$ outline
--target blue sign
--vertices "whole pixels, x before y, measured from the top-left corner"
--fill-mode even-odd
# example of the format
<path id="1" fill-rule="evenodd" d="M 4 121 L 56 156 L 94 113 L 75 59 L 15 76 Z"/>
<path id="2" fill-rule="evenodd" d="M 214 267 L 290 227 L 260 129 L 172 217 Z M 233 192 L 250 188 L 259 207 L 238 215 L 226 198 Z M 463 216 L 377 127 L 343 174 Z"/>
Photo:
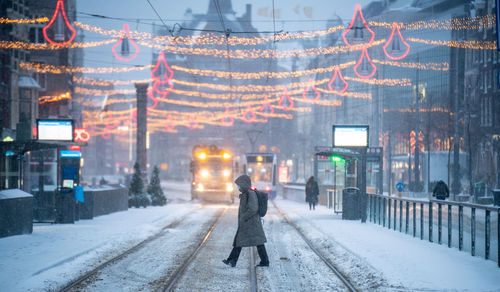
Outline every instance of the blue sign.
<path id="1" fill-rule="evenodd" d="M 396 189 L 401 192 L 402 191 L 404 190 L 404 183 L 400 182 L 399 181 L 396 185 Z"/>
<path id="2" fill-rule="evenodd" d="M 74 189 L 74 196 L 76 200 L 82 203 L 84 202 L 84 191 L 82 186 L 76 186 Z"/>
<path id="3" fill-rule="evenodd" d="M 64 158 L 80 158 L 81 156 L 81 152 L 79 151 L 61 150 L 60 155 Z"/>

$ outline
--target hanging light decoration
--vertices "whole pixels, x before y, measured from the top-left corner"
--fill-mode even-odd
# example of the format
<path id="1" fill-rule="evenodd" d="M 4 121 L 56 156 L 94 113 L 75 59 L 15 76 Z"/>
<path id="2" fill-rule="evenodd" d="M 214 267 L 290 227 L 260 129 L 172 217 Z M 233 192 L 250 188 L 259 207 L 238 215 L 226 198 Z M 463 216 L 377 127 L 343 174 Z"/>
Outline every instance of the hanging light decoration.
<path id="1" fill-rule="evenodd" d="M 290 97 L 287 89 L 285 88 L 281 97 L 281 98 L 278 103 L 282 110 L 287 111 L 288 111 L 293 108 L 294 104 L 294 102 Z"/>
<path id="2" fill-rule="evenodd" d="M 350 48 L 355 45 L 364 44 L 368 45 L 372 44 L 375 37 L 375 33 L 370 29 L 366 21 L 363 16 L 360 4 L 355 4 L 355 11 L 352 19 L 347 29 L 343 32 L 342 36 L 344 41 L 346 45 Z M 349 42 L 347 35 L 353 31 L 354 35 Z M 363 40 L 368 39 L 368 42 Z M 366 33 L 365 28 L 367 31 Z"/>
<path id="3" fill-rule="evenodd" d="M 303 92 L 303 94 L 302 95 L 305 100 L 318 100 L 320 96 L 320 92 L 315 88 L 315 83 L 313 79 L 311 78 L 310 78 L 307 86 Z"/>
<path id="4" fill-rule="evenodd" d="M 221 119 L 221 122 L 222 126 L 232 126 L 234 123 L 234 118 L 231 116 L 228 108 L 227 107 L 224 114 L 226 115 Z"/>
<path id="5" fill-rule="evenodd" d="M 131 38 L 128 24 L 124 24 L 123 26 L 123 30 L 121 34 L 120 38 L 116 44 L 112 47 L 112 51 L 115 57 L 120 60 L 125 61 L 130 61 L 136 58 L 139 53 L 140 49 L 139 48 L 135 43 L 133 39 Z M 134 54 L 130 56 L 130 44 L 135 48 L 135 52 Z M 120 47 L 120 55 L 116 50 L 119 45 Z"/>
<path id="6" fill-rule="evenodd" d="M 328 88 L 335 93 L 339 94 L 343 93 L 347 90 L 348 86 L 348 84 L 343 77 L 339 68 L 336 68 L 329 83 L 328 84 Z"/>
<path id="7" fill-rule="evenodd" d="M 172 79 L 174 75 L 173 71 L 168 65 L 165 57 L 164 52 L 160 52 L 157 62 L 151 73 L 152 78 L 159 82 L 164 83 Z"/>
<path id="8" fill-rule="evenodd" d="M 194 116 L 192 114 L 189 118 L 188 122 L 186 126 L 188 129 L 193 130 L 197 128 L 198 126 L 198 122 L 196 121 Z"/>
<path id="9" fill-rule="evenodd" d="M 58 0 L 57 3 L 56 9 L 50 21 L 42 30 L 46 41 L 54 45 L 61 46 L 65 46 L 72 42 L 76 35 L 76 31 L 71 25 L 65 13 L 63 0 Z"/>
<path id="10" fill-rule="evenodd" d="M 274 114 L 274 109 L 269 102 L 267 97 L 266 96 L 264 103 L 260 108 L 259 110 L 262 114 L 263 116 L 267 117 L 273 114 Z"/>
<path id="11" fill-rule="evenodd" d="M 243 115 L 243 121 L 247 123 L 252 123 L 256 119 L 256 115 L 252 109 L 249 105 L 247 105 L 245 113 Z"/>
<path id="12" fill-rule="evenodd" d="M 394 22 L 393 25 L 391 34 L 385 45 L 383 46 L 383 50 L 385 54 L 389 59 L 394 60 L 400 60 L 406 57 L 410 50 L 410 46 L 404 39 L 401 34 L 400 29 L 396 22 Z M 401 47 L 402 44 L 407 48 L 402 51 Z M 387 47 L 391 44 L 391 48 L 388 52 Z"/>
<path id="13" fill-rule="evenodd" d="M 165 119 L 165 128 L 168 130 L 174 130 L 175 126 L 174 122 L 173 124 L 172 116 L 169 114 L 167 117 L 166 121 Z"/>
<path id="14" fill-rule="evenodd" d="M 173 88 L 173 84 L 172 80 L 168 80 L 164 82 L 158 81 L 160 80 L 155 79 L 153 83 L 153 91 L 159 94 L 164 95 L 164 98 Z"/>
<path id="15" fill-rule="evenodd" d="M 376 72 L 376 67 L 371 60 L 368 55 L 367 49 L 365 47 L 362 52 L 361 56 L 357 63 L 354 67 L 354 71 L 358 77 L 365 79 L 373 77 Z"/>

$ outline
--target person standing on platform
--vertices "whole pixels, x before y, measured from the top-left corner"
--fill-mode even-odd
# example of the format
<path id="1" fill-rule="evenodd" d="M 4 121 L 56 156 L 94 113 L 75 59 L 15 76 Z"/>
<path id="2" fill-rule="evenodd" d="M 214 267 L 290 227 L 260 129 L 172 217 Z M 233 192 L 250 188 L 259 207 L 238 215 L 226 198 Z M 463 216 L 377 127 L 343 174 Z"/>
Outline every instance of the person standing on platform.
<path id="1" fill-rule="evenodd" d="M 308 201 L 310 210 L 315 210 L 315 207 L 318 202 L 319 190 L 318 184 L 317 183 L 314 178 L 314 176 L 311 176 L 308 180 L 306 184 L 305 190 L 306 196 L 306 201 L 307 203 Z"/>

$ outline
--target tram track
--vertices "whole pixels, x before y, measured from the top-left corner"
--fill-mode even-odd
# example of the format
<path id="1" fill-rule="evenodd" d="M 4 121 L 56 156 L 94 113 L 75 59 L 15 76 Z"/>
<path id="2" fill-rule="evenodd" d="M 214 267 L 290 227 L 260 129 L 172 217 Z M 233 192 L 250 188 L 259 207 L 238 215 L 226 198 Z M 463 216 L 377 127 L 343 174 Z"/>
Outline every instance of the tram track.
<path id="1" fill-rule="evenodd" d="M 174 229 L 183 223 L 193 213 L 188 213 L 160 229 L 158 232 L 152 235 L 121 253 L 109 259 L 83 274 L 75 279 L 72 280 L 57 290 L 55 291 L 72 291 L 79 290 L 83 289 L 88 286 L 88 282 L 94 277 L 107 268 L 117 264 L 124 260 L 129 256 L 144 249 L 147 245 L 151 243 L 160 238 L 166 234 L 168 230 Z M 200 206 L 194 210 L 197 211 L 204 209 L 207 206 Z M 220 213 L 217 217 L 218 219 L 227 208 L 227 205 Z"/>
<path id="2" fill-rule="evenodd" d="M 323 262 L 336 276 L 345 286 L 347 290 L 353 292 L 358 291 L 354 285 L 350 281 L 347 276 L 346 276 L 326 257 L 320 252 L 304 234 L 301 230 L 293 221 L 289 219 L 285 212 L 284 212 L 273 202 L 272 202 L 274 206 L 280 215 L 284 218 L 288 225 L 290 225 L 299 235 L 302 239 L 309 247 Z"/>

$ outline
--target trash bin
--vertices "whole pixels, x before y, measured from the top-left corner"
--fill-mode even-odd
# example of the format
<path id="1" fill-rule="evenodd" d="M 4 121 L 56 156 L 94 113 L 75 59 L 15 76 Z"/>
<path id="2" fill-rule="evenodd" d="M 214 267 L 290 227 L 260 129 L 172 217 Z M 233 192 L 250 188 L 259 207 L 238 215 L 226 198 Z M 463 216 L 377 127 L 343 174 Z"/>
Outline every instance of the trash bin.
<path id="1" fill-rule="evenodd" d="M 360 203 L 360 190 L 355 187 L 349 187 L 342 190 L 342 220 L 356 220 L 360 219 L 359 205 Z"/>
<path id="2" fill-rule="evenodd" d="M 494 205 L 499 206 L 500 206 L 500 189 L 494 189 L 493 192 L 494 201 Z"/>
<path id="3" fill-rule="evenodd" d="M 57 209 L 57 218 L 56 223 L 74 223 L 75 219 L 75 201 L 72 189 L 61 189 L 58 193 L 56 205 Z"/>

